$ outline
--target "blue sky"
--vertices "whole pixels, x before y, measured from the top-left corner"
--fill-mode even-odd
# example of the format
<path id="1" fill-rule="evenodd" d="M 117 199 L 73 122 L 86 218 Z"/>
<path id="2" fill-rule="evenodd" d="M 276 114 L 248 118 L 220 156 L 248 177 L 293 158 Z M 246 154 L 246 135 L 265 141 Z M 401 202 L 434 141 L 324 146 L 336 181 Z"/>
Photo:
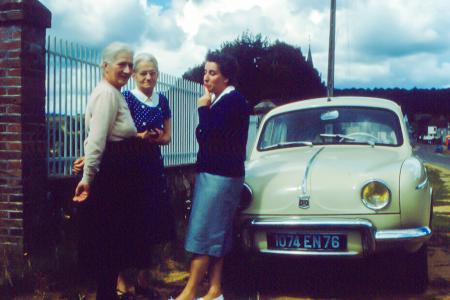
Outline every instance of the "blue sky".
<path id="1" fill-rule="evenodd" d="M 194 0 L 40 0 L 52 13 L 52 26 L 48 34 L 94 48 L 98 49 L 115 40 L 127 42 L 138 51 L 152 52 L 158 58 L 161 71 L 180 77 L 189 68 L 201 63 L 208 49 L 218 49 L 223 42 L 233 40 L 246 31 L 255 34 L 261 34 L 271 41 L 280 40 L 301 48 L 305 56 L 310 43 L 315 66 L 325 82 L 327 75 L 330 0 L 218 0 L 212 1 Z M 337 0 L 335 88 L 394 88 L 450 88 L 450 0 Z"/>

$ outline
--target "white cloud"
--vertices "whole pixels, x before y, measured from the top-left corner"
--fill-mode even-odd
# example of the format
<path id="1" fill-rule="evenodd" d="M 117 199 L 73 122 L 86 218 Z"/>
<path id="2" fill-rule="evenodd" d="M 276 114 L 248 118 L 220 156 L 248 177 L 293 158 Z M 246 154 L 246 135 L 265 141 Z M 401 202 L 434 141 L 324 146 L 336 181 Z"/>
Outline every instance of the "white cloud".
<path id="1" fill-rule="evenodd" d="M 138 0 L 119 1 L 103 0 L 42 0 L 43 4 L 47 6 L 52 12 L 52 28 L 51 33 L 55 34 L 59 37 L 83 43 L 88 46 L 102 46 L 114 40 L 120 40 L 132 43 L 145 29 L 145 18 L 142 5 Z"/>
<path id="2" fill-rule="evenodd" d="M 159 58 L 161 71 L 179 76 L 189 68 L 201 63 L 208 49 L 217 49 L 224 42 L 234 40 L 245 31 L 255 34 L 261 34 L 271 41 L 280 40 L 302 48 L 304 56 L 311 42 L 314 64 L 325 81 L 327 74 L 330 2 L 313 0 L 218 0 L 214 1 L 196 0 L 41 0 L 52 12 L 53 18 L 51 34 L 92 47 L 99 48 L 114 40 L 127 41 L 139 51 L 150 51 Z M 449 85 L 450 43 L 450 2 L 446 0 L 423 1 L 419 0 L 338 0 L 337 5 L 335 87 L 424 87 L 444 87 Z"/>

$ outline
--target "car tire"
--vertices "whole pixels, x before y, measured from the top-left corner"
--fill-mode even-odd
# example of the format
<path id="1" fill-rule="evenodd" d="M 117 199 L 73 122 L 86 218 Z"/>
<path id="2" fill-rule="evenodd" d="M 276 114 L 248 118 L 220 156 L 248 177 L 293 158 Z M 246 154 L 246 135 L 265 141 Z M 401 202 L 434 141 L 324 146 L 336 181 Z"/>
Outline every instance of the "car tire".
<path id="1" fill-rule="evenodd" d="M 224 264 L 223 279 L 224 289 L 231 292 L 234 299 L 257 299 L 253 298 L 256 293 L 256 280 L 254 270 L 254 266 L 252 262 L 252 257 L 247 253 L 239 249 L 234 249 L 225 259 Z"/>
<path id="2" fill-rule="evenodd" d="M 425 243 L 419 250 L 413 253 L 404 253 L 401 257 L 397 257 L 397 272 L 398 270 L 397 278 L 402 289 L 408 291 L 408 292 L 421 293 L 425 291 L 427 287 L 428 283 L 428 265 L 427 250 L 427 246 Z"/>

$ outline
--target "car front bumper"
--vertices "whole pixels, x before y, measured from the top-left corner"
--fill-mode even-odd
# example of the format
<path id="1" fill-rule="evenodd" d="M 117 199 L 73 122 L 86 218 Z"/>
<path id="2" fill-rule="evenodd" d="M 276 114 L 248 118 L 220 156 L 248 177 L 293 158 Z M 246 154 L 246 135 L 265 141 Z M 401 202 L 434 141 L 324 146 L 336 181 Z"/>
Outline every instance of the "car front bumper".
<path id="1" fill-rule="evenodd" d="M 373 223 L 365 219 L 318 218 L 303 218 L 297 217 L 283 218 L 279 217 L 277 218 L 252 218 L 248 219 L 242 224 L 240 232 L 241 242 L 245 249 L 267 254 L 290 255 L 321 256 L 368 256 L 383 248 L 414 243 L 419 244 L 425 242 L 430 238 L 432 233 L 430 228 L 426 226 L 422 226 L 415 228 L 381 230 L 377 230 Z M 345 251 L 334 251 L 307 249 L 269 249 L 267 246 L 267 240 L 263 243 L 267 232 L 296 232 L 319 233 L 326 232 L 331 233 L 344 233 L 353 238 L 354 242 L 349 244 L 349 248 Z"/>

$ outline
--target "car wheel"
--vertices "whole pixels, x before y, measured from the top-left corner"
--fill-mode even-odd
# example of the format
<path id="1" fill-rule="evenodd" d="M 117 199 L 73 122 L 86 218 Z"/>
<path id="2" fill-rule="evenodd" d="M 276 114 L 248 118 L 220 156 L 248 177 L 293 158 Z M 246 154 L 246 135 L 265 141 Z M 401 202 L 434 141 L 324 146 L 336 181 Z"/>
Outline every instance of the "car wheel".
<path id="1" fill-rule="evenodd" d="M 407 253 L 397 258 L 397 268 L 400 274 L 398 274 L 398 279 L 400 282 L 402 288 L 408 291 L 417 293 L 421 293 L 425 291 L 427 287 L 428 281 L 428 267 L 427 250 L 427 246 L 425 243 L 417 252 L 413 253 Z"/>
<path id="2" fill-rule="evenodd" d="M 257 299 L 252 297 L 256 294 L 256 285 L 255 274 L 251 271 L 255 269 L 252 261 L 252 257 L 248 253 L 238 250 L 234 250 L 225 258 L 223 274 L 224 289 L 232 294 L 232 299 Z"/>

